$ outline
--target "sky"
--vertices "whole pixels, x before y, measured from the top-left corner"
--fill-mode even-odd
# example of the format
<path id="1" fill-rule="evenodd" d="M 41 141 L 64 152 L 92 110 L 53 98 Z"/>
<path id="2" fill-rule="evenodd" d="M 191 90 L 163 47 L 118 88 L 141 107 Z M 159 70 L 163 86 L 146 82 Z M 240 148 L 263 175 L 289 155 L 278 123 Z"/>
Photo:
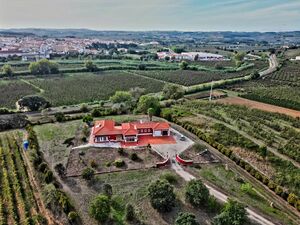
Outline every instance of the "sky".
<path id="1" fill-rule="evenodd" d="M 130 30 L 134 31 L 147 30 L 171 30 L 194 31 L 285 31 L 300 30 L 300 0 L 0 0 L 0 28 L 86 28 L 98 30 Z"/>

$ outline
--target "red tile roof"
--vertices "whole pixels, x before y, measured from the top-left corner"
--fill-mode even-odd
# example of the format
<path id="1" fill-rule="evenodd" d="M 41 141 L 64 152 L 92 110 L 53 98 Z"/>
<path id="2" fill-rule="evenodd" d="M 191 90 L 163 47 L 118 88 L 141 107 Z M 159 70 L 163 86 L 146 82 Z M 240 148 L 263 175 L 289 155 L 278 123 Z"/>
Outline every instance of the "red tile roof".
<path id="1" fill-rule="evenodd" d="M 170 128 L 170 127 L 169 123 L 165 122 L 138 122 L 126 123 L 122 123 L 120 127 L 115 125 L 115 121 L 111 120 L 99 120 L 101 121 L 96 121 L 94 127 L 93 131 L 93 135 L 97 136 L 106 135 L 116 135 L 120 134 L 125 135 L 137 135 L 138 133 L 138 129 L 146 129 L 150 128 L 154 130 L 165 130 Z"/>

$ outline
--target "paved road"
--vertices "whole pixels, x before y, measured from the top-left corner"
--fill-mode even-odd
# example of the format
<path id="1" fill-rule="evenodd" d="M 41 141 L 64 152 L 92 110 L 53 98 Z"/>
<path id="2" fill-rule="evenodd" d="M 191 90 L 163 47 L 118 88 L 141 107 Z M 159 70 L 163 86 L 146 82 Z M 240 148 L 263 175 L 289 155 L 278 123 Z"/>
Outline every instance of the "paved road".
<path id="1" fill-rule="evenodd" d="M 268 69 L 263 71 L 259 73 L 261 77 L 265 76 L 274 72 L 277 70 L 278 64 L 277 58 L 275 54 L 272 54 L 269 58 L 269 67 Z"/>
<path id="2" fill-rule="evenodd" d="M 193 179 L 197 179 L 194 176 L 184 170 L 183 169 L 175 160 L 175 157 L 172 161 L 172 166 L 171 164 L 172 169 L 174 169 L 178 175 L 182 177 L 185 181 L 189 181 Z M 248 214 L 248 218 L 249 218 L 259 224 L 264 225 L 275 225 L 275 224 L 261 216 L 255 212 L 248 208 L 246 208 Z M 209 185 L 207 184 L 205 184 L 207 188 L 208 188 L 211 195 L 212 195 L 219 200 L 223 202 L 226 202 L 228 198 L 228 196 L 220 192 Z"/>

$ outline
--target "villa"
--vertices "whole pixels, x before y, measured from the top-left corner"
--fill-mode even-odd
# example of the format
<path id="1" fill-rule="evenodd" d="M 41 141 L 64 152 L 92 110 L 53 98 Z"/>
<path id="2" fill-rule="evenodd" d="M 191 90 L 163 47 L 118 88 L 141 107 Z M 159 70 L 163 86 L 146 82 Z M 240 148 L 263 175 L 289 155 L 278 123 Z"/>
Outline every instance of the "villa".
<path id="1" fill-rule="evenodd" d="M 137 143 L 140 139 L 144 139 L 147 137 L 154 139 L 157 138 L 159 139 L 164 137 L 169 138 L 170 136 L 170 127 L 169 123 L 165 122 L 147 122 L 139 121 L 137 122 L 123 123 L 119 125 L 116 125 L 115 121 L 111 120 L 99 120 L 101 121 L 96 121 L 91 133 L 94 143 L 117 142 L 124 142 Z"/>

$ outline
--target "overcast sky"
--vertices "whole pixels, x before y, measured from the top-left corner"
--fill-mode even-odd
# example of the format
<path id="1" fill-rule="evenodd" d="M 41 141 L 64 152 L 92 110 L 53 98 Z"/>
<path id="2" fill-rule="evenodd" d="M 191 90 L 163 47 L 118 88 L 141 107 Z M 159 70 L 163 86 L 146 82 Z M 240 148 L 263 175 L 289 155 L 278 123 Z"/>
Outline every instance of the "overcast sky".
<path id="1" fill-rule="evenodd" d="M 277 31 L 300 30 L 300 0 L 0 0 L 0 28 L 26 28 L 30 27 L 41 28 L 88 28 L 100 30 L 175 30 L 198 31 L 223 31 L 227 30 L 236 31 Z"/>

